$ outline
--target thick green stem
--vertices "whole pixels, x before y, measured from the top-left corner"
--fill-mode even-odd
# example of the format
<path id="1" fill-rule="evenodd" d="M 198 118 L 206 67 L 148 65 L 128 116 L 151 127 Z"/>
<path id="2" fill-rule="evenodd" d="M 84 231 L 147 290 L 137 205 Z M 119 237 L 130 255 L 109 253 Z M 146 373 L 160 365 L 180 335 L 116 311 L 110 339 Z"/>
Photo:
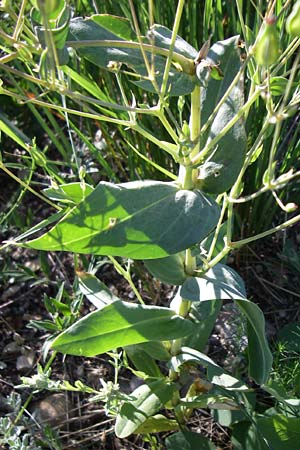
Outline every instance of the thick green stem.
<path id="1" fill-rule="evenodd" d="M 190 140 L 193 141 L 199 139 L 200 127 L 200 88 L 196 86 L 191 96 L 191 114 L 189 123 L 190 131 Z M 179 177 L 183 189 L 194 189 L 193 178 L 193 174 L 195 170 L 191 167 L 189 155 L 184 162 L 185 164 L 180 166 Z M 196 268 L 196 258 L 192 254 L 190 249 L 187 249 L 185 255 L 185 270 L 188 275 L 192 276 Z M 177 313 L 183 317 L 187 317 L 191 306 L 191 302 L 181 298 L 178 305 Z M 177 339 L 172 342 L 171 351 L 172 354 L 179 354 L 182 344 L 182 339 Z M 171 372 L 170 377 L 177 375 Z"/>
<path id="2" fill-rule="evenodd" d="M 190 124 L 189 122 L 191 141 L 196 142 L 195 146 L 192 151 L 190 156 L 191 158 L 197 154 L 200 150 L 200 141 L 201 119 L 200 103 L 201 101 L 201 87 L 196 85 L 191 95 L 191 107 Z"/>

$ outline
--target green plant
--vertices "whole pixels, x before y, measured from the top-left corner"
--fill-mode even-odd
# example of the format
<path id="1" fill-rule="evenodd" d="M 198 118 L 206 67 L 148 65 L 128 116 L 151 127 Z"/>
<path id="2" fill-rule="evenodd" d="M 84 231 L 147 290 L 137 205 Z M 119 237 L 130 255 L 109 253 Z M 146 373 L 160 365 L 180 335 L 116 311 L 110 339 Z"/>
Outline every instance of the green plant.
<path id="1" fill-rule="evenodd" d="M 26 416 L 25 409 L 22 405 L 22 400 L 20 394 L 14 392 L 5 400 L 5 406 L 11 411 L 0 418 L 0 444 L 3 449 L 7 447 L 12 450 L 23 450 L 29 448 L 33 450 L 42 450 L 43 448 L 47 448 L 51 450 L 61 450 L 61 445 L 60 445 L 57 433 L 49 427 L 46 427 L 42 430 L 36 429 L 36 425 L 33 421 L 31 417 Z"/>
<path id="2" fill-rule="evenodd" d="M 31 99 L 31 104 L 53 109 L 64 115 L 68 124 L 73 123 L 68 116 L 76 115 L 126 128 L 141 136 L 141 143 L 135 148 L 127 138 L 126 148 L 132 150 L 172 181 L 146 180 L 139 171 L 138 180 L 125 183 L 100 182 L 95 188 L 86 178 L 86 172 L 75 157 L 79 182 L 58 184 L 57 176 L 50 171 L 54 183 L 41 194 L 58 212 L 9 243 L 45 251 L 67 251 L 81 254 L 106 255 L 131 285 L 139 303 L 128 303 L 113 295 L 105 285 L 92 274 L 78 272 L 80 290 L 98 308 L 55 337 L 51 345 L 55 351 L 73 355 L 92 356 L 122 348 L 126 363 L 144 382 L 123 403 L 117 412 L 115 430 L 118 437 L 125 438 L 133 433 L 146 434 L 176 430 L 166 441 L 166 448 L 173 449 L 184 445 L 193 448 L 216 448 L 207 439 L 187 429 L 187 423 L 194 409 L 205 408 L 218 411 L 218 420 L 232 427 L 236 447 L 241 448 L 252 439 L 252 448 L 268 448 L 266 443 L 285 449 L 285 437 L 273 431 L 283 423 L 292 440 L 298 423 L 299 400 L 285 397 L 268 382 L 272 359 L 265 334 L 263 313 L 256 304 L 248 300 L 243 281 L 234 269 L 226 265 L 226 257 L 231 251 L 297 223 L 300 215 L 294 215 L 278 225 L 246 238 L 233 240 L 234 206 L 252 201 L 268 193 L 285 213 L 289 214 L 298 208 L 291 202 L 284 204 L 277 193 L 300 174 L 296 171 L 280 172 L 276 158 L 283 122 L 296 113 L 300 102 L 299 81 L 299 39 L 291 40 L 279 58 L 261 66 L 262 58 L 255 59 L 263 29 L 253 38 L 247 29 L 241 13 L 241 1 L 236 4 L 245 41 L 243 59 L 239 50 L 240 39 L 237 35 L 211 44 L 207 40 L 199 51 L 177 36 L 185 1 L 179 0 L 172 30 L 162 25 L 152 25 L 146 38 L 141 35 L 132 0 L 129 2 L 133 23 L 119 17 L 103 15 L 71 19 L 67 3 L 59 1 L 47 16 L 47 3 L 37 2 L 32 12 L 36 35 L 30 35 L 32 41 L 41 43 L 34 57 L 39 59 L 39 76 L 6 66 L 8 72 L 35 83 L 43 94 Z M 223 300 L 233 301 L 247 320 L 248 350 L 248 376 L 293 413 L 288 415 L 276 410 L 270 418 L 256 412 L 250 385 L 225 371 L 203 352 Z M 126 270 L 115 257 L 131 260 L 145 260 L 145 265 L 156 277 L 180 286 L 169 307 L 146 305 L 131 278 L 129 265 Z M 75 72 L 72 66 L 79 56 L 115 77 L 118 89 L 115 99 L 107 97 L 88 79 Z M 243 178 L 249 166 L 261 158 L 266 158 L 267 163 L 258 190 L 243 196 Z M 264 104 L 262 122 L 248 149 L 245 124 L 259 100 Z M 153 162 L 150 154 L 141 150 L 150 141 L 173 162 L 167 168 Z M 34 161 L 44 169 L 47 165 L 42 153 L 30 142 L 25 146 Z M 284 87 L 278 97 L 273 94 L 272 85 L 280 69 L 291 64 L 282 74 Z M 162 139 L 145 127 L 145 117 L 162 127 L 167 138 Z M 24 93 L 13 92 L 4 84 L 1 92 L 23 103 Z M 185 375 L 196 366 L 204 375 L 191 379 Z M 188 122 L 183 119 L 184 104 L 191 95 Z M 123 86 L 129 82 L 137 94 L 130 99 Z M 11 125 L 2 129 L 22 143 Z M 50 225 L 51 229 L 35 239 L 30 237 Z M 149 92 L 158 99 L 155 104 L 145 101 Z M 172 418 L 158 413 L 163 409 L 171 411 Z M 249 89 L 244 89 L 243 78 L 247 73 Z M 269 17 L 275 5 L 274 1 L 265 14 Z M 270 146 L 265 145 L 265 137 L 272 135 Z M 30 46 L 23 45 L 22 51 L 32 50 Z M 1 162 L 0 167 L 8 173 L 5 163 Z M 159 368 L 163 364 L 168 375 Z M 178 173 L 170 171 L 178 166 Z"/>

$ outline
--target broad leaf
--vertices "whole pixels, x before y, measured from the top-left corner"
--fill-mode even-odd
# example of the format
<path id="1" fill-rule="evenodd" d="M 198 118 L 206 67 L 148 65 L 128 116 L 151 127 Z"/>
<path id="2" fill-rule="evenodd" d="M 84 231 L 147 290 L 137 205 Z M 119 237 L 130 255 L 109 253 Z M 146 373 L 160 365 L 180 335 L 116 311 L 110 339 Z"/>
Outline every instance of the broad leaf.
<path id="1" fill-rule="evenodd" d="M 77 18 L 70 21 L 70 31 L 67 44 L 70 46 L 76 45 L 76 41 L 81 41 L 82 45 L 77 50 L 79 55 L 87 59 L 96 65 L 106 69 L 110 69 L 114 63 L 119 64 L 123 64 L 130 68 L 143 78 L 149 76 L 145 64 L 143 55 L 140 48 L 131 48 L 130 44 L 130 38 L 131 30 L 129 31 L 126 19 L 104 15 L 94 15 L 87 19 Z M 168 94 L 177 96 L 187 94 L 193 91 L 194 87 L 193 77 L 187 74 L 182 72 L 180 68 L 172 67 L 169 75 Z M 152 55 L 147 48 L 148 52 L 149 64 L 153 63 L 155 67 L 156 81 L 159 87 L 160 87 L 163 76 L 166 58 L 160 55 Z M 147 80 L 134 82 L 145 90 L 155 91 L 152 83 Z M 129 44 L 124 46 L 113 45 L 105 41 L 112 41 L 129 42 Z M 89 43 L 89 41 L 98 41 L 99 45 Z"/>
<path id="2" fill-rule="evenodd" d="M 87 198 L 67 213 L 63 219 L 47 233 L 38 238 L 28 242 L 24 245 L 32 248 L 50 251 L 67 251 L 118 256 L 136 259 L 158 258 L 179 252 L 202 240 L 216 225 L 219 215 L 219 207 L 213 200 L 205 196 L 199 191 L 179 190 L 175 184 L 150 181 L 132 182 L 116 185 L 102 181 Z"/>
<path id="3" fill-rule="evenodd" d="M 184 364 L 189 363 L 195 363 L 204 367 L 208 369 L 207 376 L 208 380 L 215 385 L 220 386 L 228 390 L 235 391 L 244 391 L 248 390 L 248 387 L 236 378 L 228 374 L 208 356 L 194 349 L 186 347 L 182 347 L 181 352 L 177 355 L 173 356 L 169 364 L 174 371 L 178 371 L 180 367 Z"/>
<path id="4" fill-rule="evenodd" d="M 197 433 L 186 431 L 184 432 L 180 432 L 173 434 L 167 438 L 165 442 L 166 444 L 166 450 L 216 450 L 215 445 L 205 437 Z"/>
<path id="5" fill-rule="evenodd" d="M 100 282 L 96 276 L 85 272 L 79 272 L 78 270 L 77 275 L 79 279 L 79 286 L 80 290 L 87 298 L 97 309 L 101 309 L 105 306 L 115 301 L 119 300 L 119 298 L 113 295 L 111 291 L 107 287 L 104 283 Z"/>
<path id="6" fill-rule="evenodd" d="M 162 342 L 157 341 L 151 342 L 147 342 L 136 345 L 149 355 L 155 359 L 161 361 L 166 361 L 170 360 L 171 356 L 166 347 Z"/>
<path id="7" fill-rule="evenodd" d="M 116 434 L 119 438 L 125 438 L 136 431 L 142 424 L 146 422 L 148 418 L 155 414 L 166 403 L 171 399 L 176 389 L 175 384 L 168 384 L 161 380 L 145 385 L 139 386 L 136 390 L 132 392 L 131 396 L 133 400 L 129 402 L 125 402 L 122 406 L 116 420 L 115 430 Z"/>
<path id="8" fill-rule="evenodd" d="M 239 120 L 218 142 L 210 151 L 206 156 L 206 161 L 200 166 L 199 179 L 199 187 L 208 193 L 218 194 L 226 191 L 233 185 L 244 163 L 246 152 L 246 136 L 243 121 Z M 204 87 L 201 91 L 201 124 L 205 124 L 219 102 L 223 97 L 236 75 L 240 68 L 240 58 L 237 49 L 237 45 L 239 37 L 236 36 L 223 41 L 216 42 L 209 51 L 206 60 L 201 62 L 197 67 L 197 75 Z M 240 78 L 228 95 L 225 101 L 219 109 L 207 132 L 202 134 L 201 143 L 201 148 L 203 148 L 222 132 L 224 128 L 239 111 L 243 104 L 243 84 Z M 217 66 L 225 76 L 221 81 L 210 78 L 210 69 L 206 63 Z"/>
<path id="9" fill-rule="evenodd" d="M 222 301 L 216 300 L 211 300 L 209 301 L 193 302 L 190 309 L 189 316 L 195 325 L 196 328 L 193 334 L 184 339 L 185 346 L 191 347 L 199 351 L 203 351 L 206 345 L 214 327 L 218 315 L 221 309 L 222 305 Z"/>
<path id="10" fill-rule="evenodd" d="M 156 378 L 162 378 L 162 374 L 158 366 L 152 356 L 151 356 L 142 348 L 142 344 L 133 345 L 127 346 L 124 349 L 127 355 L 134 365 L 136 369 L 144 374 L 149 377 Z"/>
<path id="11" fill-rule="evenodd" d="M 240 276 L 231 268 L 222 264 L 218 264 L 212 268 L 201 277 L 191 277 L 186 280 L 180 289 L 180 294 L 182 298 L 195 302 L 219 299 L 217 300 L 246 299 L 246 293 L 244 283 Z"/>
<path id="12" fill-rule="evenodd" d="M 175 285 L 182 285 L 187 278 L 187 275 L 185 271 L 185 252 L 175 254 L 171 255 L 165 258 L 149 259 L 144 262 L 146 267 L 154 277 L 165 283 Z"/>
<path id="13" fill-rule="evenodd" d="M 120 347 L 150 341 L 162 341 L 180 338 L 192 333 L 194 328 L 191 322 L 177 315 L 168 308 L 132 304 L 120 301 L 116 301 L 98 311 L 93 312 L 81 319 L 61 334 L 53 341 L 52 346 L 55 350 L 68 354 L 87 356 L 94 356 L 111 350 Z"/>
<path id="14" fill-rule="evenodd" d="M 257 419 L 257 425 L 260 432 L 274 450 L 299 450 L 300 434 L 300 418 L 295 418 L 287 417 L 284 415 L 275 415 L 271 417 L 261 417 Z"/>
<path id="15" fill-rule="evenodd" d="M 265 322 L 263 313 L 255 303 L 247 300 L 236 300 L 236 303 L 239 308 L 247 318 L 248 353 L 249 363 L 249 374 L 258 384 L 262 384 L 266 382 L 269 376 L 270 371 L 272 367 L 272 355 L 269 348 L 265 333 Z"/>
<path id="16" fill-rule="evenodd" d="M 166 27 L 161 25 L 155 24 L 149 29 L 147 36 L 149 40 L 154 40 L 154 45 L 160 47 L 168 49 L 170 48 L 172 37 L 172 31 Z M 174 48 L 174 52 L 175 52 L 193 60 L 196 58 L 198 53 L 196 49 L 183 39 L 179 36 L 177 36 L 175 42 Z"/>

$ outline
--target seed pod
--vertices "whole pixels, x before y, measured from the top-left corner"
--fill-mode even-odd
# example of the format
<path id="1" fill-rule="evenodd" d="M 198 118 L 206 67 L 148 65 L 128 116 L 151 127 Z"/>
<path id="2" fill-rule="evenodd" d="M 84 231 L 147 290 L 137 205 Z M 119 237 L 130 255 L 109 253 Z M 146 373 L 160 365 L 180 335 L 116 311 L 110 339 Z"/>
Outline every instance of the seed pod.
<path id="1" fill-rule="evenodd" d="M 258 64 L 262 66 L 268 67 L 276 62 L 280 52 L 279 43 L 279 36 L 278 31 L 276 27 L 276 20 L 275 16 L 271 16 L 266 19 L 262 33 L 257 43 L 255 53 L 255 57 Z"/>
<path id="2" fill-rule="evenodd" d="M 298 0 L 294 5 L 292 11 L 288 17 L 287 20 L 286 25 L 286 29 L 287 33 L 291 35 L 292 38 L 296 37 L 300 37 L 300 0 Z"/>

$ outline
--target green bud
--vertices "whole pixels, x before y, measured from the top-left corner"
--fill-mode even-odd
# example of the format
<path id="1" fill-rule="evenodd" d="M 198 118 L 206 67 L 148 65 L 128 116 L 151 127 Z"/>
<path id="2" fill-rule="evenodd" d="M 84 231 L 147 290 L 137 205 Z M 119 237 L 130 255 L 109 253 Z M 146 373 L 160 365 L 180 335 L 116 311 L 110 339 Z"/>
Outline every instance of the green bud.
<path id="1" fill-rule="evenodd" d="M 277 61 L 280 52 L 279 43 L 279 36 L 278 31 L 276 27 L 276 20 L 274 16 L 271 16 L 266 19 L 262 33 L 258 40 L 255 51 L 255 56 L 256 60 L 259 65 L 267 67 L 273 64 Z"/>
<path id="2" fill-rule="evenodd" d="M 295 203 L 289 203 L 285 205 L 285 211 L 289 213 L 296 211 L 298 207 Z"/>
<path id="3" fill-rule="evenodd" d="M 288 34 L 290 34 L 293 38 L 296 37 L 300 37 L 300 0 L 298 0 L 294 5 L 291 14 L 288 16 L 286 24 L 286 30 Z"/>
<path id="4" fill-rule="evenodd" d="M 84 180 L 84 179 L 86 175 L 86 167 L 84 166 L 80 166 L 79 171 L 79 178 L 80 180 Z"/>
<path id="5" fill-rule="evenodd" d="M 189 139 L 190 137 L 190 129 L 188 124 L 185 120 L 183 123 L 182 129 L 182 133 L 185 138 Z"/>

